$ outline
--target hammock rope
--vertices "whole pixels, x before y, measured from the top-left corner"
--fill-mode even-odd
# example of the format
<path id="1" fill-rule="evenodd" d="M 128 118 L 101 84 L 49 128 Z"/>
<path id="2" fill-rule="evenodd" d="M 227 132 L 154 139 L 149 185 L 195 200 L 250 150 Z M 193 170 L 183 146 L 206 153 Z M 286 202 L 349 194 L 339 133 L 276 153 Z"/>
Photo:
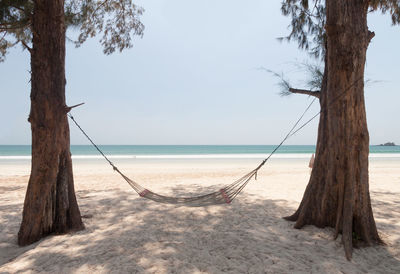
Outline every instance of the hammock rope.
<path id="1" fill-rule="evenodd" d="M 176 204 L 198 207 L 202 206 L 222 204 L 230 204 L 251 180 L 252 178 L 257 179 L 257 174 L 260 169 L 283 144 L 286 140 L 294 135 L 318 116 L 321 112 L 321 110 L 296 129 L 298 125 L 317 98 L 315 97 L 304 111 L 300 117 L 280 143 L 274 149 L 256 168 L 237 180 L 217 191 L 204 195 L 189 197 L 173 197 L 161 195 L 153 192 L 145 188 L 129 178 L 120 171 L 107 157 L 102 151 L 85 132 L 70 113 L 67 114 L 75 124 L 90 142 L 113 168 L 113 170 L 120 174 L 125 181 L 142 197 L 161 203 Z M 363 80 L 363 77 L 360 77 L 335 97 L 328 101 L 330 106 L 337 102 L 347 91 L 359 82 Z"/>
<path id="2" fill-rule="evenodd" d="M 134 190 L 142 197 L 161 203 L 174 204 L 178 204 L 195 207 L 222 204 L 230 204 L 251 180 L 253 178 L 257 181 L 257 174 L 260 169 L 283 144 L 287 139 L 293 135 L 295 129 L 317 98 L 314 98 L 284 138 L 264 160 L 254 169 L 232 183 L 214 192 L 199 196 L 185 197 L 175 197 L 160 195 L 142 186 L 122 173 L 94 142 L 82 128 L 80 125 L 69 112 L 68 115 L 78 128 L 108 163 L 112 166 L 113 170 L 120 174 L 120 175 L 131 187 Z M 307 123 L 311 122 L 310 119 Z M 305 125 L 300 126 L 304 127 Z"/>

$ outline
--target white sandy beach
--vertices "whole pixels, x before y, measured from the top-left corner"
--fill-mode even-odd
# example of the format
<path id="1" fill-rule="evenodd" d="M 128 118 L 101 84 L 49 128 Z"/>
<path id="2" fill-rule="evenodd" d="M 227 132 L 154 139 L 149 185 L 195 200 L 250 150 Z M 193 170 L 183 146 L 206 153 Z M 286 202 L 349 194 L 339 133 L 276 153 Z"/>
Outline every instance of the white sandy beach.
<path id="1" fill-rule="evenodd" d="M 257 181 L 252 181 L 231 205 L 213 206 L 202 208 L 191 208 L 160 204 L 141 198 L 102 160 L 74 160 L 74 169 L 76 193 L 82 214 L 86 229 L 78 233 L 58 236 L 50 236 L 33 245 L 21 248 L 16 245 L 16 237 L 21 219 L 22 207 L 30 170 L 29 161 L 0 162 L 0 273 L 40 272 L 55 273 L 260 273 L 400 273 L 400 158 L 390 159 L 371 159 L 370 164 L 370 188 L 373 207 L 378 229 L 386 245 L 355 250 L 352 262 L 346 261 L 340 239 L 333 240 L 333 230 L 308 226 L 300 230 L 293 229 L 293 224 L 280 218 L 292 213 L 298 206 L 309 178 L 308 159 L 289 159 L 273 160 L 260 171 Z M 193 193 L 201 194 L 216 190 L 240 177 L 255 167 L 259 160 L 204 160 L 115 161 L 116 165 L 130 177 L 154 191 L 162 194 L 186 196 Z"/>

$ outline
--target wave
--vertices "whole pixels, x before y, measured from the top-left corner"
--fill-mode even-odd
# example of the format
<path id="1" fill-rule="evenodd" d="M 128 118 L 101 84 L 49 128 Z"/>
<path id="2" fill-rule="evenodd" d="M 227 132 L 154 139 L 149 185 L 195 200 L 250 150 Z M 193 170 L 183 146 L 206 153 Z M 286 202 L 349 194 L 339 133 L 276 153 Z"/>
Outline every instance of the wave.
<path id="1" fill-rule="evenodd" d="M 270 154 L 206 154 L 192 155 L 187 155 L 112 155 L 106 156 L 110 159 L 263 159 L 267 158 Z M 311 157 L 311 153 L 279 153 L 272 155 L 271 159 L 272 158 L 277 159 L 307 159 Z M 369 158 L 400 158 L 400 153 L 370 153 Z M 0 160 L 30 160 L 32 156 L 0 156 Z M 72 159 L 103 159 L 102 155 L 72 155 Z"/>

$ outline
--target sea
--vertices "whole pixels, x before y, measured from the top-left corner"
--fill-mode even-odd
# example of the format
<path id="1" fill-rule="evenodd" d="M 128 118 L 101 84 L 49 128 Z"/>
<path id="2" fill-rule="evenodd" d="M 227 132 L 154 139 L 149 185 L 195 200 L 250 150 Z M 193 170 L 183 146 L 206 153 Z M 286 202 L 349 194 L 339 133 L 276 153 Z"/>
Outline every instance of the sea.
<path id="1" fill-rule="evenodd" d="M 99 148 L 109 159 L 265 159 L 278 146 L 274 145 L 100 145 Z M 315 151 L 315 145 L 282 145 L 274 154 L 273 158 L 309 158 Z M 0 160 L 27 160 L 31 158 L 31 145 L 0 145 Z M 72 145 L 71 149 L 72 159 L 102 159 L 102 155 L 92 145 Z M 370 158 L 400 158 L 400 146 L 370 146 Z"/>

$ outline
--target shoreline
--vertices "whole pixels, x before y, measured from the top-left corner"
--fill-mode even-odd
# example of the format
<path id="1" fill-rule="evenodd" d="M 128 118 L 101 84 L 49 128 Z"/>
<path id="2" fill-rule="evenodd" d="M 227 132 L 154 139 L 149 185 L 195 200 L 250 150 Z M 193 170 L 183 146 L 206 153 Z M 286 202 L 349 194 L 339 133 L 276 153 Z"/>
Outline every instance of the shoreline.
<path id="1" fill-rule="evenodd" d="M 217 169 L 225 168 L 226 169 L 241 169 L 249 171 L 259 165 L 264 158 L 170 158 L 110 158 L 116 166 L 124 170 L 145 170 L 157 168 L 163 168 L 168 167 L 176 170 L 188 168 L 210 168 L 214 167 Z M 30 175 L 31 159 L 0 159 L 0 177 L 16 175 Z M 89 168 L 90 173 L 96 169 L 101 173 L 106 173 L 114 171 L 102 156 L 98 158 L 73 158 L 73 171 L 87 173 L 85 169 Z M 311 154 L 307 154 L 307 157 L 297 158 L 278 158 L 272 157 L 262 169 L 267 169 L 271 166 L 270 168 L 295 165 L 299 167 L 306 168 L 309 173 L 308 165 Z M 389 168 L 393 168 L 400 167 L 400 157 L 369 157 L 370 168 L 370 172 L 374 170 L 370 167 Z"/>

